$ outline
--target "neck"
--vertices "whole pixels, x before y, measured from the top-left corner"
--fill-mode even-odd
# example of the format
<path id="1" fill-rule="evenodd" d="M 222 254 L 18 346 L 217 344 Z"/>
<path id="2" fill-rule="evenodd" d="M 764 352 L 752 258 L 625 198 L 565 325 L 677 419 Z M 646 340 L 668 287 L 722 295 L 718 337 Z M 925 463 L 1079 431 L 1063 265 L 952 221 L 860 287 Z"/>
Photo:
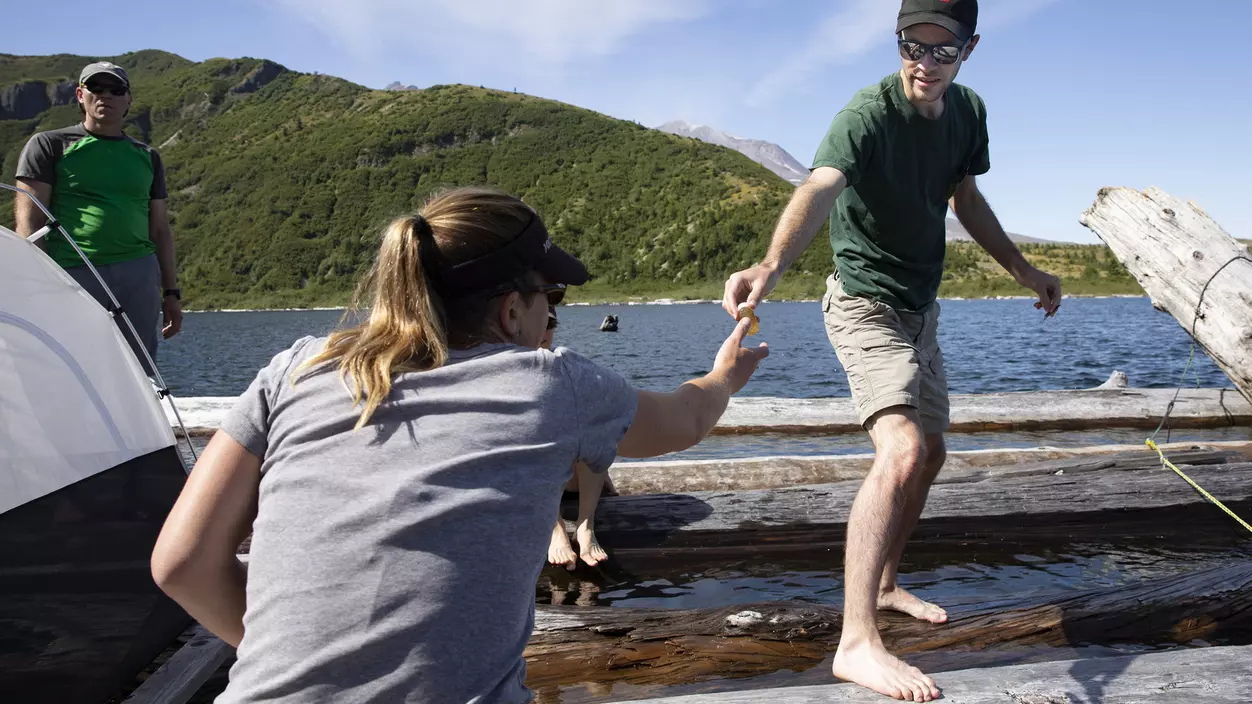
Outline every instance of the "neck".
<path id="1" fill-rule="evenodd" d="M 946 104 L 946 93 L 941 96 L 939 100 L 933 102 L 920 100 L 912 90 L 912 83 L 908 80 L 903 68 L 899 75 L 906 97 L 909 101 L 916 109 L 921 116 L 927 119 L 935 120 L 941 117 L 944 111 Z"/>
<path id="2" fill-rule="evenodd" d="M 89 115 L 84 117 L 84 125 L 87 131 L 97 135 L 117 137 L 123 135 L 123 131 L 121 122 L 113 123 L 107 123 L 100 121 Z"/>

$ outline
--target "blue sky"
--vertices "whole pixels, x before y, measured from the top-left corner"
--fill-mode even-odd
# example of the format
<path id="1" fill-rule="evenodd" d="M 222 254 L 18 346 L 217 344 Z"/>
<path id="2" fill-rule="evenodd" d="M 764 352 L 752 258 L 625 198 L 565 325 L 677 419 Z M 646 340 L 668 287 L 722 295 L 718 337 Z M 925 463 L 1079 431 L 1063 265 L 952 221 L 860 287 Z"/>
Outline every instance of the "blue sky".
<path id="1" fill-rule="evenodd" d="M 106 55 L 157 47 L 193 59 L 247 56 L 271 58 L 295 70 L 333 74 L 376 88 L 395 80 L 416 85 L 463 83 L 520 91 L 567 102 L 651 126 L 676 118 L 714 126 L 734 134 L 775 141 L 807 164 L 831 119 L 855 91 L 900 67 L 891 32 L 899 0 L 221 0 L 184 7 L 179 3 L 130 0 L 124 12 L 102 13 L 98 2 L 5 3 L 6 24 L 33 30 L 6 34 L 3 51 L 18 54 L 68 53 Z M 1252 57 L 1244 33 L 1252 32 L 1252 2 L 1245 0 L 982 0 L 981 43 L 958 80 L 981 93 L 989 107 L 992 171 L 979 181 L 1008 230 L 1034 236 L 1080 242 L 1097 241 L 1077 220 L 1102 186 L 1159 187 L 1200 204 L 1233 235 L 1252 239 Z M 55 17 L 60 29 L 34 31 Z"/>

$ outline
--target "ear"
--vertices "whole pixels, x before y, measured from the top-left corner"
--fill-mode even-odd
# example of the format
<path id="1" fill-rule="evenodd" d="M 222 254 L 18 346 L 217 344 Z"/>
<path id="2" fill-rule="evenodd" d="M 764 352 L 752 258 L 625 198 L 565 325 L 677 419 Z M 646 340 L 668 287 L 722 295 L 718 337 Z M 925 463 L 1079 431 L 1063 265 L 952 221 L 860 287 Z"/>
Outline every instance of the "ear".
<path id="1" fill-rule="evenodd" d="M 501 297 L 497 311 L 496 322 L 505 338 L 510 340 L 515 337 L 520 326 L 523 312 L 521 294 L 515 291 Z"/>
<path id="2" fill-rule="evenodd" d="M 980 35 L 975 34 L 970 40 L 965 50 L 965 54 L 962 60 L 968 60 L 974 49 L 977 45 L 980 39 Z"/>
<path id="3" fill-rule="evenodd" d="M 75 86 L 75 94 L 76 100 L 80 105 L 84 104 L 84 94 L 85 88 L 80 84 Z"/>

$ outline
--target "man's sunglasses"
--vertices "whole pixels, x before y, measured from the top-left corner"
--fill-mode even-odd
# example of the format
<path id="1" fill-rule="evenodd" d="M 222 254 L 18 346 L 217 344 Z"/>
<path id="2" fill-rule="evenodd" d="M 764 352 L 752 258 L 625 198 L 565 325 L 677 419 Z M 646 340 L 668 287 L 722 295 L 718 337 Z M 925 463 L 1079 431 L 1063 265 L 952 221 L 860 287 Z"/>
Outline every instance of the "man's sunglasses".
<path id="1" fill-rule="evenodd" d="M 125 86 L 114 84 L 104 85 L 106 84 L 83 84 L 85 89 L 95 95 L 102 95 L 107 93 L 119 97 L 129 94 L 129 88 Z"/>
<path id="2" fill-rule="evenodd" d="M 921 61 L 926 53 L 930 53 L 936 63 L 946 65 L 957 63 L 966 44 L 964 43 L 958 45 L 948 44 L 931 45 L 907 39 L 899 38 L 898 42 L 900 53 L 903 58 L 913 61 Z"/>

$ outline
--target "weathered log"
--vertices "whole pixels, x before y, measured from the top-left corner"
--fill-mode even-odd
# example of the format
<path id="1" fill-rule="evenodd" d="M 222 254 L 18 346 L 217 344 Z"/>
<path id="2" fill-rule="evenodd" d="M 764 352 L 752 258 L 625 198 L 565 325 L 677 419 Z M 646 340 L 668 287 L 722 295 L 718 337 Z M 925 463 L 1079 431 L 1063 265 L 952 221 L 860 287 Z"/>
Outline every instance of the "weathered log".
<path id="1" fill-rule="evenodd" d="M 1108 428 L 1156 428 L 1175 393 L 1172 389 L 1113 389 L 1101 390 L 1021 392 L 978 395 L 954 395 L 951 400 L 951 433 L 1035 430 L 1078 430 Z M 806 399 L 760 398 L 735 398 L 714 429 L 714 434 L 757 434 L 761 433 L 828 434 L 863 432 L 850 398 Z M 1180 394 L 1171 416 L 1173 427 L 1217 427 L 1252 424 L 1252 405 L 1233 390 L 1211 389 L 1186 389 Z"/>
<path id="2" fill-rule="evenodd" d="M 677 493 L 696 491 L 731 491 L 791 487 L 813 484 L 823 484 L 865 478 L 873 462 L 874 454 L 850 454 L 845 455 L 755 457 L 709 460 L 664 460 L 619 463 L 610 470 L 616 490 L 623 495 Z M 1053 460 L 1072 460 L 1077 463 L 1092 459 L 1132 453 L 1145 459 L 1155 459 L 1141 444 L 1129 445 L 1112 445 L 1078 448 L 1035 448 L 950 451 L 938 482 L 947 482 L 966 469 L 1017 466 Z M 1201 443 L 1174 443 L 1161 446 L 1168 454 L 1197 448 L 1238 453 L 1245 461 L 1252 461 L 1252 441 L 1221 441 Z"/>
<path id="3" fill-rule="evenodd" d="M 695 682 L 708 677 L 734 678 L 758 675 L 783 669 L 806 669 L 823 661 L 837 647 L 842 620 L 839 609 L 803 602 L 775 602 L 693 610 L 537 606 L 536 626 L 526 651 L 529 686 L 539 688 L 590 681 L 669 685 Z M 938 626 L 895 614 L 881 615 L 878 626 L 889 649 L 901 655 L 940 651 L 952 655 L 947 666 L 960 662 L 969 652 L 1008 651 L 1034 646 L 1112 645 L 1122 643 L 1163 645 L 1252 635 L 1252 564 L 1243 562 L 1123 587 L 1041 597 L 1036 595 L 949 609 L 950 623 Z"/>
<path id="4" fill-rule="evenodd" d="M 1076 704 L 1083 701 L 1093 704 L 1222 704 L 1247 700 L 1252 694 L 1252 645 L 1177 649 L 1167 652 L 1080 659 L 948 672 L 935 676 L 945 700 L 961 704 Z M 839 702 L 854 704 L 880 704 L 888 700 L 853 683 L 817 686 L 776 688 L 655 699 L 635 700 L 635 704 L 756 704 L 765 700 L 776 704 L 828 704 Z"/>
<path id="5" fill-rule="evenodd" d="M 1144 521 L 1152 521 L 1150 509 L 1192 505 L 1191 511 L 1218 511 L 1181 479 L 1159 465 L 1159 461 L 1146 456 L 1138 461 L 1098 459 L 1083 463 L 1045 463 L 1017 468 L 977 469 L 954 474 L 932 488 L 922 522 L 949 519 L 965 521 L 973 531 L 993 523 L 1008 531 L 1020 519 L 1034 516 L 1055 524 L 1058 530 L 1092 528 L 1120 512 L 1138 511 Z M 799 534 L 813 541 L 816 532 L 833 539 L 843 529 L 860 482 L 850 482 L 765 490 L 612 497 L 603 499 L 597 513 L 597 533 L 602 544 L 612 548 L 640 548 L 782 544 L 795 543 Z M 1237 511 L 1252 505 L 1252 462 L 1183 467 L 1202 486 Z M 1176 456 L 1176 464 L 1224 460 L 1224 456 Z M 1240 529 L 1232 520 L 1231 529 Z"/>
<path id="6" fill-rule="evenodd" d="M 1151 297 L 1155 306 L 1168 312 L 1203 347 L 1248 400 L 1252 402 L 1252 258 L 1247 247 L 1235 240 L 1195 203 L 1183 201 L 1155 187 L 1142 192 L 1125 188 L 1105 188 L 1100 191 L 1095 202 L 1082 216 L 1081 222 L 1096 233 L 1112 250 Z"/>
<path id="7" fill-rule="evenodd" d="M 1175 392 L 1169 389 L 1102 389 L 1071 391 L 1046 391 L 952 396 L 951 432 L 968 432 L 1099 429 L 1104 428 L 1156 428 Z M 734 398 L 712 433 L 720 435 L 775 433 L 800 434 L 862 433 L 851 398 L 798 399 L 780 398 Z M 1174 428 L 1208 428 L 1252 425 L 1252 405 L 1232 389 L 1186 389 L 1180 395 L 1171 416 Z M 224 397 L 191 397 L 175 399 L 190 436 L 212 435 L 236 399 Z M 171 410 L 165 408 L 172 426 L 177 430 Z"/>

